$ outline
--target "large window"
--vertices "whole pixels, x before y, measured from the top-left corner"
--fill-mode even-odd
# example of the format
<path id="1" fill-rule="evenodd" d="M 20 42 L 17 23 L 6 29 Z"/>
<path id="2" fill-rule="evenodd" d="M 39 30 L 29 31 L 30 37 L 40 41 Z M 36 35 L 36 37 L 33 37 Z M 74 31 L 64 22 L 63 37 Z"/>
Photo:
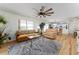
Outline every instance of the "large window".
<path id="1" fill-rule="evenodd" d="M 33 21 L 27 21 L 27 30 L 33 30 L 34 29 L 34 25 Z"/>
<path id="2" fill-rule="evenodd" d="M 18 29 L 23 30 L 33 30 L 34 28 L 34 22 L 33 21 L 23 20 L 19 20 L 19 23 L 20 27 L 19 25 L 20 28 Z"/>
<path id="3" fill-rule="evenodd" d="M 20 30 L 26 30 L 26 20 L 20 20 Z"/>

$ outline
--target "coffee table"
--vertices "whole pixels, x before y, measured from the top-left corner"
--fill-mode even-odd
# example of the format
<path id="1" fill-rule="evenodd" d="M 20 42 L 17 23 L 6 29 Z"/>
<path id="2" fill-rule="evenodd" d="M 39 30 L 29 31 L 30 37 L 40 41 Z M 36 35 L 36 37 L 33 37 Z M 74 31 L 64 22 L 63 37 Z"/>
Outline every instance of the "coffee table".
<path id="1" fill-rule="evenodd" d="M 38 40 L 41 35 L 30 35 L 32 36 L 28 36 L 28 38 L 30 41 L 30 47 L 32 47 L 33 39 L 34 39 L 38 38 Z M 31 49 L 29 50 L 31 51 Z M 30 53 L 31 53 L 32 52 L 30 52 Z"/>
<path id="2" fill-rule="evenodd" d="M 31 39 L 30 43 L 31 41 L 31 45 L 30 45 L 32 48 L 32 43 L 33 41 L 32 40 L 40 37 L 40 35 L 33 35 L 28 37 L 29 39 L 30 41 Z"/>

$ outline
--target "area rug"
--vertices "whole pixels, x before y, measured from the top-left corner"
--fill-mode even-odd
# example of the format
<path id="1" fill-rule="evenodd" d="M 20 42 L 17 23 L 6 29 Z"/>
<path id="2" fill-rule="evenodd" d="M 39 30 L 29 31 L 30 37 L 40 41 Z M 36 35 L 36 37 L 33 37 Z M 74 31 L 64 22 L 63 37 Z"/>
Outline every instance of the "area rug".
<path id="1" fill-rule="evenodd" d="M 61 46 L 60 42 L 59 42 L 55 40 L 51 40 L 43 37 L 38 37 L 40 38 L 33 39 L 28 41 L 22 42 L 18 44 L 16 44 L 12 46 L 9 47 L 8 54 L 11 55 L 58 55 L 60 50 Z"/>

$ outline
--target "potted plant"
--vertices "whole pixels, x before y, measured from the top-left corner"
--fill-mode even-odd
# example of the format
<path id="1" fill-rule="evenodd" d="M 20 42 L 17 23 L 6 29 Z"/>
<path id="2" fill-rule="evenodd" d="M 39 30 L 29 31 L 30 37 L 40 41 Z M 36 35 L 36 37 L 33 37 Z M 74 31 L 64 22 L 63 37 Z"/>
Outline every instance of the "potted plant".
<path id="1" fill-rule="evenodd" d="M 45 23 L 43 21 L 41 24 L 40 22 L 39 28 L 40 26 L 41 33 L 40 33 L 42 36 L 42 32 L 44 28 Z"/>
<path id="2" fill-rule="evenodd" d="M 0 23 L 6 24 L 8 22 L 6 22 L 4 17 L 2 16 L 0 16 Z"/>
<path id="3" fill-rule="evenodd" d="M 3 44 L 4 40 L 6 40 L 8 36 L 8 34 L 4 33 L 4 31 L 6 27 L 2 29 L 0 29 L 0 47 L 1 49 L 1 44 Z M 6 24 L 6 20 L 5 22 L 4 17 L 0 16 L 0 24 L 1 26 L 1 22 L 4 26 Z"/>

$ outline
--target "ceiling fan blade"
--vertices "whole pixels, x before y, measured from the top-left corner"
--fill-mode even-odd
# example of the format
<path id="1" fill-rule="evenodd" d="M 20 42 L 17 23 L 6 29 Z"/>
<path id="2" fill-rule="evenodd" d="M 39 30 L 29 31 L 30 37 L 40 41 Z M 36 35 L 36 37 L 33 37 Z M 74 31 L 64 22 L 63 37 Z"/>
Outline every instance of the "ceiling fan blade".
<path id="1" fill-rule="evenodd" d="M 53 10 L 52 8 L 49 9 L 44 12 L 47 12 Z"/>
<path id="2" fill-rule="evenodd" d="M 47 14 L 47 16 L 52 16 L 48 14 Z"/>
<path id="3" fill-rule="evenodd" d="M 43 17 L 46 17 L 46 15 L 43 15 Z"/>
<path id="4" fill-rule="evenodd" d="M 55 12 L 47 12 L 49 13 L 45 13 L 48 14 L 53 14 Z"/>
<path id="5" fill-rule="evenodd" d="M 39 12 L 37 9 L 33 8 L 36 12 Z"/>
<path id="6" fill-rule="evenodd" d="M 40 11 L 44 11 L 45 7 L 43 5 L 40 10 Z"/>

